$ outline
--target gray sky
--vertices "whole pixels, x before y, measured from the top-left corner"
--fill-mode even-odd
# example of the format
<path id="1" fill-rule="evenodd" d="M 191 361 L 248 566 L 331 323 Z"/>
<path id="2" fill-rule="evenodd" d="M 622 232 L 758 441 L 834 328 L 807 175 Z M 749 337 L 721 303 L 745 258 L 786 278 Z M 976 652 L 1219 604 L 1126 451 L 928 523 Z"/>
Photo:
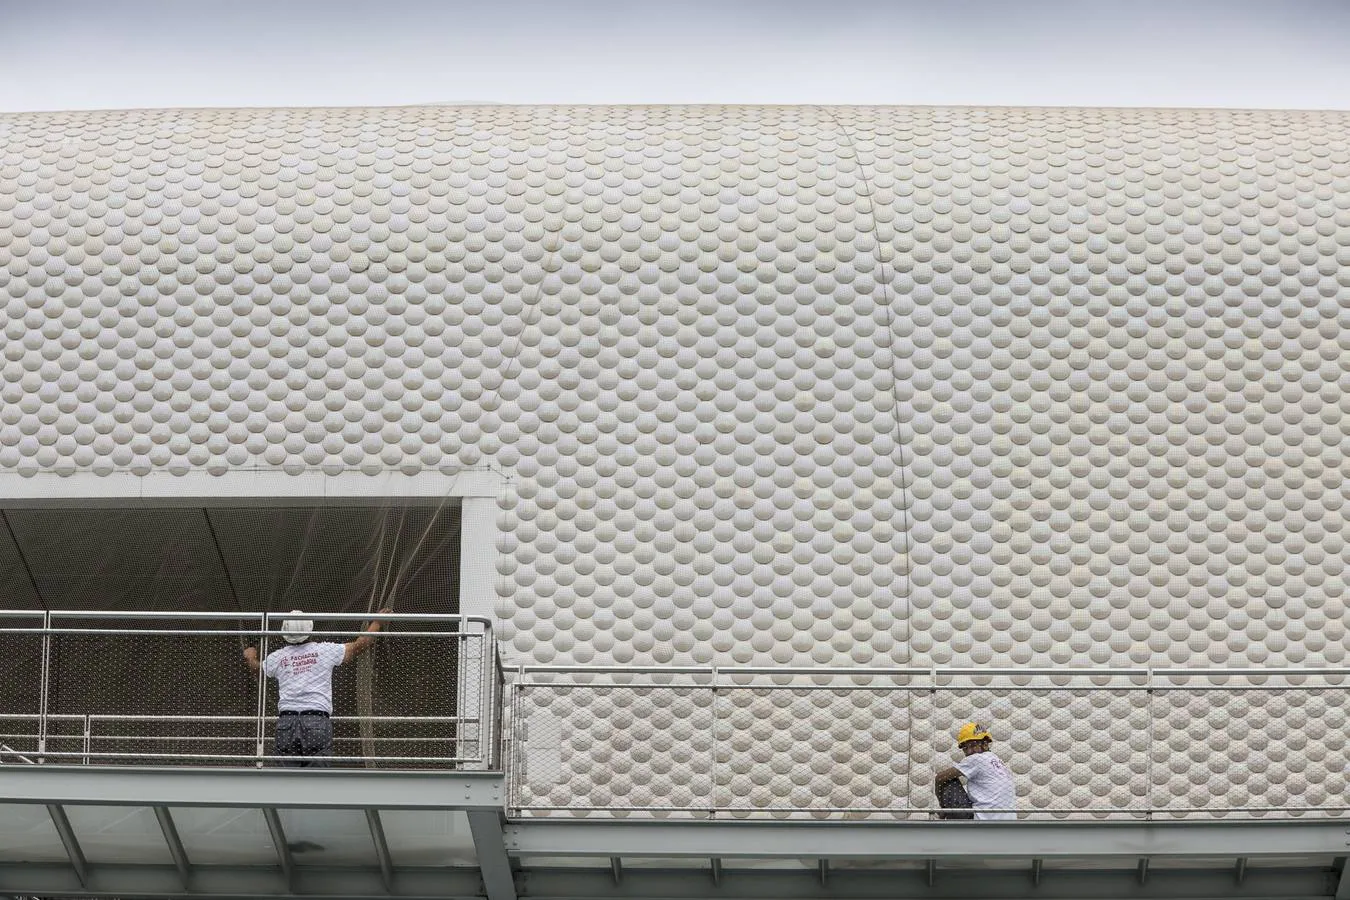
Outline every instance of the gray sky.
<path id="1" fill-rule="evenodd" d="M 443 102 L 565 103 L 875 103 L 920 104 L 1281 107 L 1350 109 L 1350 3 L 1345 0 L 1117 0 L 934 0 L 923 4 L 874 0 L 661 0 L 479 0 L 471 3 L 425 0 L 211 0 L 0 0 L 0 110 L 191 106 L 389 105 Z"/>

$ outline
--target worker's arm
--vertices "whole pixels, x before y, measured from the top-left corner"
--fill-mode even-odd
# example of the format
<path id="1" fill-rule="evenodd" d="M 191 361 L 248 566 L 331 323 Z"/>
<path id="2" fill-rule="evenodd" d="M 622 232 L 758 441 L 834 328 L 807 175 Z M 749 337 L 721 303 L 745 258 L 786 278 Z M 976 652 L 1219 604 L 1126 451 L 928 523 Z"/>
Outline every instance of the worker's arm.
<path id="1" fill-rule="evenodd" d="M 251 672 L 256 674 L 261 671 L 261 664 L 258 657 L 258 650 L 254 647 L 247 647 L 243 652 L 245 662 Z"/>
<path id="2" fill-rule="evenodd" d="M 941 770 L 936 773 L 934 781 L 935 785 L 943 783 L 961 777 L 962 773 L 957 767 L 950 767 Z"/>
<path id="3" fill-rule="evenodd" d="M 382 623 L 378 620 L 373 620 L 363 629 L 366 633 L 354 640 L 345 644 L 342 663 L 346 664 L 365 651 L 375 642 L 372 635 L 380 630 Z M 379 614 L 385 614 L 393 612 L 388 608 L 379 609 Z"/>

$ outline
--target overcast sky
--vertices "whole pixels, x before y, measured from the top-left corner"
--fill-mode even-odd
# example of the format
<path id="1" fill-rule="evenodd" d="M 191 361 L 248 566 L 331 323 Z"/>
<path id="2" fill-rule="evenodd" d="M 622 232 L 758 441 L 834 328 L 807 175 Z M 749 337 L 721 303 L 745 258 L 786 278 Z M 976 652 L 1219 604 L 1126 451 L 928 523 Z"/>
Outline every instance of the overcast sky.
<path id="1" fill-rule="evenodd" d="M 0 0 L 0 110 L 191 106 L 389 105 L 442 102 L 567 103 L 843 103 L 1350 108 L 1350 2 L 1346 0 L 1166 0 L 1083 0 L 934 0 L 924 3 L 836 0 L 773 3 L 768 0 L 481 0 L 471 3 L 425 0 Z"/>

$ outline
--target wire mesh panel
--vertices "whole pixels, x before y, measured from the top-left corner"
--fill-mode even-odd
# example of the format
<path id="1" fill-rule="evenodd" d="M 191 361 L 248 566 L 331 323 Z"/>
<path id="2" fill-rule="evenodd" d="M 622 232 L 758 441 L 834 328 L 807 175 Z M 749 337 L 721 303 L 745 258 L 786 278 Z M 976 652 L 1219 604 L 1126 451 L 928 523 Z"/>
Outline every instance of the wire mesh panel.
<path id="1" fill-rule="evenodd" d="M 362 765 L 373 768 L 406 767 L 409 759 L 422 759 L 428 764 L 453 765 L 455 761 L 476 757 L 480 749 L 476 740 L 466 745 L 463 724 L 456 708 L 460 686 L 458 656 L 464 652 L 465 638 L 454 624 L 402 622 L 385 627 L 369 651 L 333 671 L 334 747 L 336 756 L 363 760 Z M 275 715 L 276 692 L 271 684 L 268 689 L 269 719 Z M 352 642 L 358 636 L 350 634 L 324 636 L 335 642 Z M 484 652 L 479 639 L 472 652 L 479 657 Z"/>
<path id="2" fill-rule="evenodd" d="M 487 741 L 483 740 L 479 698 L 484 694 L 483 677 L 496 666 L 488 633 L 466 633 L 463 620 L 450 616 L 397 615 L 382 617 L 383 625 L 369 649 L 333 670 L 333 764 L 380 768 L 460 768 L 481 762 Z M 344 646 L 368 635 L 359 616 L 318 624 L 325 629 L 313 641 Z M 265 752 L 272 755 L 278 712 L 278 691 L 270 679 L 265 688 Z M 475 661 L 472 683 L 464 684 L 466 659 Z M 269 638 L 269 649 L 284 645 L 274 633 Z M 470 698 L 469 712 L 459 711 L 461 697 Z M 269 626 L 275 630 L 284 619 L 272 615 Z"/>
<path id="3" fill-rule="evenodd" d="M 454 642 L 454 658 L 455 664 L 454 683 L 457 687 L 454 709 L 458 714 L 458 722 L 455 733 L 459 750 L 465 757 L 488 762 L 492 754 L 492 727 L 494 715 L 487 705 L 494 699 L 491 690 L 493 673 L 485 636 L 460 634 Z"/>
<path id="4" fill-rule="evenodd" d="M 365 765 L 457 765 L 456 760 L 484 758 L 493 745 L 483 727 L 486 674 L 498 668 L 484 622 L 472 636 L 451 616 L 458 610 L 460 502 L 448 496 L 417 501 L 373 497 L 360 505 L 46 509 L 0 510 L 0 588 L 21 607 L 57 609 L 56 631 L 48 639 L 49 676 L 43 679 L 42 637 L 22 635 L 16 623 L 0 618 L 0 736 L 0 761 L 24 758 L 43 748 L 50 761 L 218 763 L 269 754 L 276 688 L 263 691 L 242 658 L 245 647 L 260 645 L 261 615 L 299 608 L 323 627 L 354 631 L 379 608 L 439 616 L 399 625 L 365 654 L 335 671 L 334 684 L 336 753 Z M 337 613 L 357 620 L 325 621 Z M 274 637 L 264 652 L 282 646 Z"/>
<path id="5" fill-rule="evenodd" d="M 42 736 L 41 703 L 43 660 L 43 630 L 45 618 L 41 613 L 20 614 L 0 612 L 0 683 L 5 684 L 0 690 L 0 765 L 32 761 L 39 749 Z"/>
<path id="6" fill-rule="evenodd" d="M 1012 772 L 1019 810 L 1024 815 L 1064 818 L 1097 817 L 1123 812 L 1143 815 L 1149 803 L 1149 699 L 1146 690 L 1073 684 L 1042 687 L 1026 678 L 1019 684 L 1001 683 L 984 687 L 950 685 L 917 694 L 911 708 L 912 726 L 910 799 L 914 808 L 935 810 L 934 777 L 939 770 L 953 766 L 963 755 L 956 742 L 956 733 L 963 723 L 975 722 L 992 735 L 991 749 Z"/>
<path id="7" fill-rule="evenodd" d="M 257 682 L 242 663 L 242 651 L 251 633 L 261 629 L 261 619 L 232 617 L 107 618 L 76 614 L 55 614 L 47 708 L 55 716 L 47 749 L 51 761 L 150 764 L 174 761 L 217 764 L 255 754 Z"/>
<path id="8" fill-rule="evenodd" d="M 49 745 L 61 754 L 57 759 L 66 762 L 145 764 L 164 765 L 178 763 L 205 765 L 226 765 L 241 760 L 250 760 L 257 755 L 257 718 L 253 715 L 187 715 L 174 713 L 125 715 L 113 713 L 78 717 L 69 724 L 73 726 L 83 725 L 82 749 L 78 758 L 72 760 L 66 751 L 74 750 L 67 738 L 53 739 Z"/>
<path id="9" fill-rule="evenodd" d="M 933 776 L 957 762 L 956 732 L 964 722 L 976 722 L 993 734 L 993 750 L 1013 772 L 1019 817 L 1092 818 L 1149 816 L 1155 708 L 1148 671 L 1054 674 L 1029 670 L 1026 674 L 863 670 L 722 670 L 687 676 L 691 687 L 673 687 L 659 670 L 552 670 L 525 671 L 513 694 L 512 804 L 525 814 L 571 812 L 669 815 L 676 811 L 729 818 L 931 818 L 938 810 Z"/>
<path id="10" fill-rule="evenodd" d="M 273 611 L 272 623 L 279 626 L 286 610 L 298 608 L 317 622 L 316 642 L 348 643 L 358 638 L 363 621 L 323 618 L 334 614 L 371 616 L 386 606 L 401 614 L 448 614 L 458 610 L 460 516 L 458 503 L 447 498 L 432 506 L 223 508 L 206 512 L 219 541 L 220 553 L 241 606 Z M 369 651 L 333 671 L 334 755 L 364 767 L 453 766 L 482 754 L 481 742 L 459 708 L 467 679 L 477 685 L 480 673 L 465 673 L 462 657 L 468 651 L 482 659 L 487 653 L 482 640 L 463 633 L 463 623 L 434 617 L 388 626 Z M 267 686 L 265 747 L 271 753 L 277 708 L 275 685 Z M 267 648 L 273 652 L 284 644 L 274 637 Z"/>
<path id="11" fill-rule="evenodd" d="M 457 611 L 460 527 L 459 505 L 448 498 L 436 505 L 411 507 L 390 504 L 354 507 L 233 507 L 196 511 L 214 534 L 219 551 L 217 568 L 227 570 L 235 601 L 242 609 L 281 612 L 294 608 L 327 613 L 372 613 L 385 606 L 407 613 L 452 613 Z"/>
<path id="12" fill-rule="evenodd" d="M 709 684 L 621 685 L 530 684 L 519 687 L 513 707 L 517 804 L 537 815 L 561 812 L 590 815 L 639 810 L 662 815 L 707 815 L 713 806 L 713 694 Z"/>
<path id="13" fill-rule="evenodd" d="M 53 610 L 235 611 L 228 579 L 222 568 L 202 510 L 187 508 L 66 508 L 58 509 L 10 509 L 4 512 L 22 568 L 29 576 L 39 604 Z"/>
<path id="14" fill-rule="evenodd" d="M 879 679 L 866 679 L 872 684 L 847 687 L 719 686 L 716 713 L 716 810 L 735 816 L 863 818 L 878 813 L 904 813 L 910 802 L 908 786 L 910 724 L 909 715 L 910 690 Z"/>
<path id="15" fill-rule="evenodd" d="M 1326 684 L 1324 679 L 1307 679 L 1301 687 L 1283 687 L 1287 679 L 1267 680 L 1264 685 L 1236 685 L 1204 686 L 1191 681 L 1186 687 L 1159 689 L 1154 693 L 1153 804 L 1169 818 L 1345 815 L 1347 792 L 1346 688 Z"/>
<path id="16" fill-rule="evenodd" d="M 308 618 L 335 613 L 362 615 L 389 606 L 401 613 L 453 614 L 458 608 L 460 517 L 459 501 L 448 497 L 416 503 L 380 497 L 358 506 L 158 507 L 0 510 L 0 596 L 14 608 L 59 610 L 64 629 L 50 640 L 49 710 L 54 714 L 96 717 L 88 721 L 55 719 L 52 749 L 64 761 L 117 753 L 123 760 L 257 755 L 258 684 L 243 664 L 241 650 L 257 641 L 255 634 L 208 638 L 191 634 L 151 636 L 148 632 L 171 627 L 162 619 L 153 627 L 136 618 L 139 612 L 188 613 L 176 626 L 183 632 L 235 628 L 265 612 L 302 608 Z M 482 736 L 462 734 L 462 721 L 429 736 L 423 732 L 432 720 L 460 718 L 458 690 L 481 673 L 463 671 L 457 625 L 429 619 L 420 628 L 428 635 L 403 642 L 404 660 L 391 659 L 388 641 L 337 674 L 333 687 L 340 710 L 353 718 L 338 721 L 338 748 L 351 757 L 463 757 L 465 738 L 479 745 L 468 752 L 482 756 Z M 9 620 L 0 620 L 0 732 L 21 756 L 38 749 L 42 738 L 38 699 L 44 682 L 38 669 L 40 638 L 21 635 Z M 130 611 L 129 616 L 80 619 L 68 613 Z M 95 626 L 104 631 L 135 630 L 137 634 L 94 634 Z M 112 713 L 125 720 L 98 719 Z"/>
<path id="17" fill-rule="evenodd" d="M 11 763 L 186 764 L 289 764 L 275 749 L 277 690 L 275 680 L 265 675 L 270 647 L 315 648 L 315 641 L 292 646 L 281 640 L 281 618 L 207 614 L 37 612 L 32 616 L 9 615 L 21 625 L 0 629 L 0 639 L 10 644 L 33 643 L 39 648 L 1 693 L 6 705 L 0 709 L 0 760 Z M 500 672 L 489 622 L 450 615 L 386 614 L 378 635 L 368 631 L 364 615 L 335 615 L 325 636 L 342 663 L 335 668 L 334 752 L 337 762 L 374 767 L 415 768 L 485 768 L 496 761 L 498 715 L 488 707 L 497 701 Z M 259 650 L 263 673 L 251 672 L 244 650 Z M 372 638 L 363 653 L 350 645 L 363 637 Z M 331 756 L 309 746 L 305 755 Z"/>
<path id="18" fill-rule="evenodd" d="M 91 762 L 88 732 L 89 723 L 87 716 L 74 714 L 49 714 L 45 717 L 43 751 L 36 759 L 40 762 L 49 762 L 67 765 Z"/>

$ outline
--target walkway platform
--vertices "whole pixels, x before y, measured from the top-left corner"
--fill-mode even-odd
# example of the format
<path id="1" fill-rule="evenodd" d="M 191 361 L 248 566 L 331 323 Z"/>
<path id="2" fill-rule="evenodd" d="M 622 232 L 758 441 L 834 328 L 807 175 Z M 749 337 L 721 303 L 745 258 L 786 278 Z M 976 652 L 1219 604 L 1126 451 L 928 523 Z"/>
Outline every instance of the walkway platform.
<path id="1" fill-rule="evenodd" d="M 0 767 L 0 896 L 420 898 L 679 900 L 683 898 L 1048 898 L 1350 898 L 1350 822 L 1337 818 L 1182 821 L 858 822 L 536 819 L 506 818 L 506 785 L 500 773 L 25 765 Z"/>

